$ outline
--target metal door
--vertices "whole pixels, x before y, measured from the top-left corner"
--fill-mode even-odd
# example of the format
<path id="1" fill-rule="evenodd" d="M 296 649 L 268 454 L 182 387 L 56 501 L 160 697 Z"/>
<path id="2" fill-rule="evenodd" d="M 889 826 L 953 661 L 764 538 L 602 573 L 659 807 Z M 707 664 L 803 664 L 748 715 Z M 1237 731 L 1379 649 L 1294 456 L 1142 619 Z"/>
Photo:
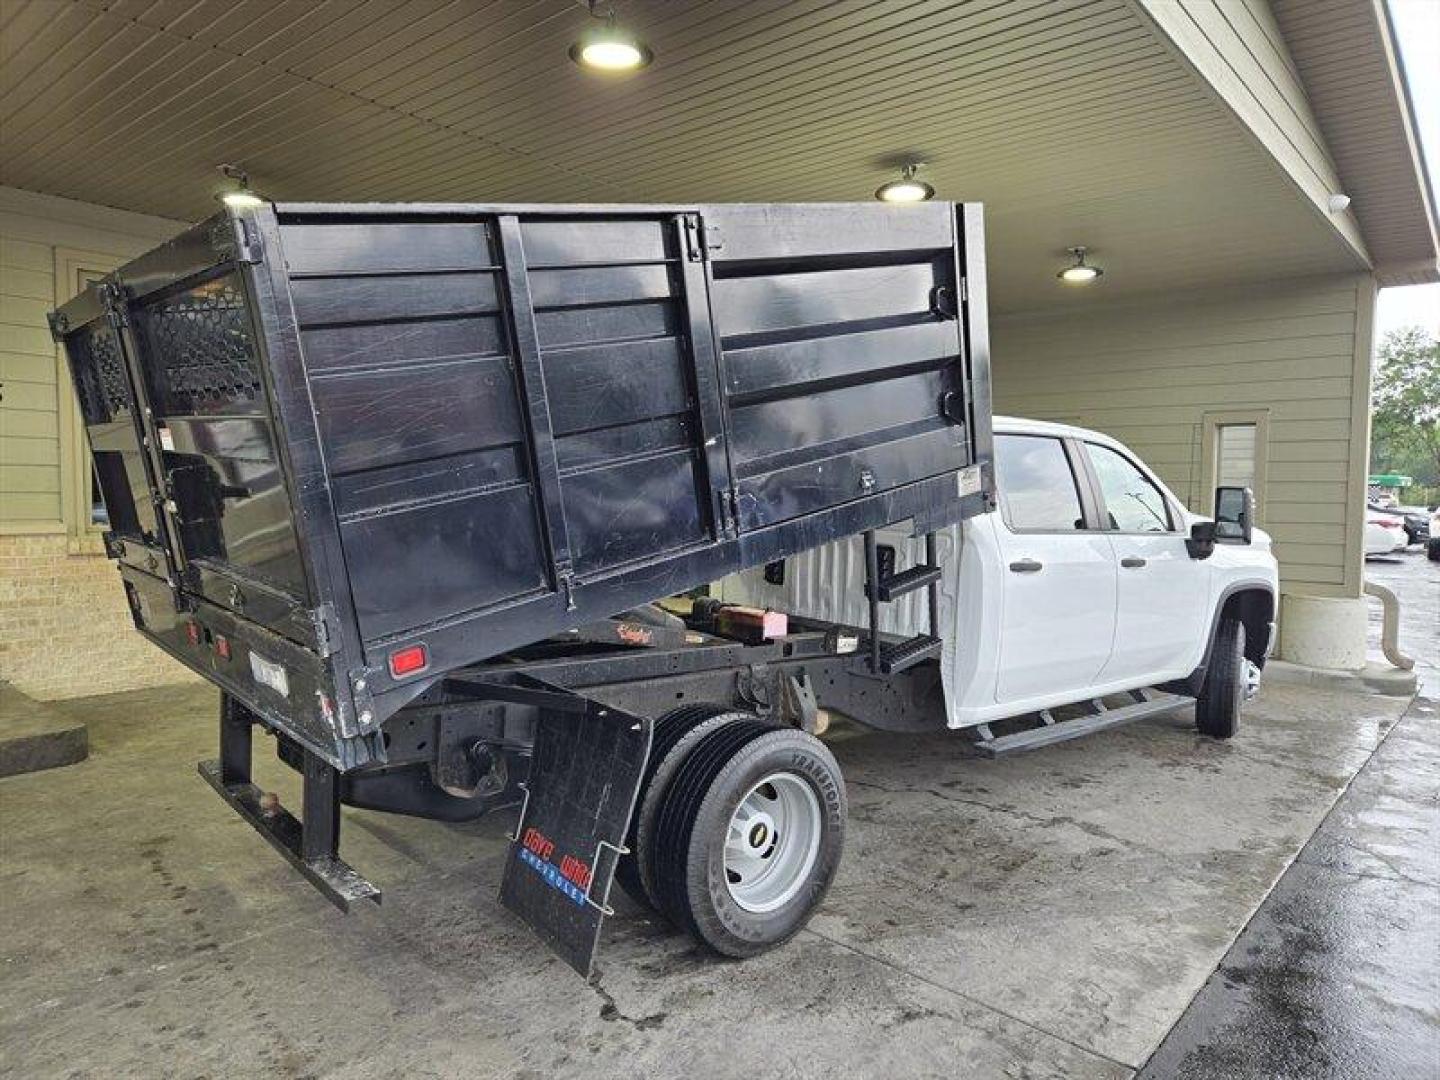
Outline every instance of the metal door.
<path id="1" fill-rule="evenodd" d="M 965 425 L 967 414 L 956 218 L 950 206 L 883 208 L 839 204 L 816 206 L 727 206 L 705 210 L 704 250 L 711 268 L 714 318 L 720 341 L 730 455 L 740 530 L 745 532 L 821 511 L 973 464 Z"/>
<path id="2" fill-rule="evenodd" d="M 64 338 L 67 354 L 108 519 L 109 530 L 119 537 L 154 546 L 160 544 L 154 505 L 127 367 L 118 336 L 109 319 L 102 315 Z"/>
<path id="3" fill-rule="evenodd" d="M 722 534 L 727 484 L 712 339 L 702 267 L 685 257 L 686 215 L 592 216 L 500 219 L 500 233 L 517 329 L 517 348 L 527 369 L 527 385 L 542 384 L 549 428 L 539 436 L 553 445 L 554 486 L 545 506 L 564 523 L 557 570 L 584 580 L 636 562 L 658 561 L 682 550 L 714 543 Z"/>

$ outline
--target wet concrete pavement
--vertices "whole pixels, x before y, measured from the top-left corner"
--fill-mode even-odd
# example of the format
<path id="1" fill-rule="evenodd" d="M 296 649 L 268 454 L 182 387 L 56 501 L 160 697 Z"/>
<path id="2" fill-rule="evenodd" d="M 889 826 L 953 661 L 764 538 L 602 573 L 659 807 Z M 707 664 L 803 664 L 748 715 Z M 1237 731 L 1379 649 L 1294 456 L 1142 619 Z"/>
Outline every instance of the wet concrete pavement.
<path id="1" fill-rule="evenodd" d="M 1150 1075 L 1228 1075 L 1255 1062 L 1303 1071 L 1321 1060 L 1412 1076 L 1435 1032 L 1435 717 L 1413 713 L 1396 729 L 1405 701 L 1274 684 L 1248 709 L 1238 738 L 1221 744 L 1197 736 L 1187 711 L 998 762 L 977 758 L 956 736 L 895 737 L 842 728 L 830 740 L 850 782 L 851 826 L 842 873 L 811 927 L 782 951 L 738 965 L 703 956 L 658 919 L 627 903 L 605 933 L 596 983 L 585 985 L 497 905 L 507 818 L 456 826 L 346 810 L 344 854 L 386 890 L 385 905 L 344 916 L 332 909 L 211 793 L 193 763 L 213 754 L 215 697 L 208 688 L 149 691 L 67 704 L 90 724 L 92 757 L 77 766 L 0 781 L 0 1073 L 6 1076 L 559 1077 L 1129 1077 L 1185 1018 L 1151 1063 Z M 1308 1040 L 1327 1055 L 1219 1057 L 1252 1028 L 1293 1051 Z M 296 806 L 299 785 L 257 740 L 257 779 Z M 1333 975 L 1346 990 L 1315 999 L 1299 992 Z M 1258 918 L 1251 917 L 1303 848 L 1304 855 Z"/>
<path id="2" fill-rule="evenodd" d="M 378 1077 L 443 1076 L 1128 1076 L 1159 1043 L 1396 717 L 1404 703 L 1275 685 L 1256 702 L 1238 739 L 1222 745 L 1196 736 L 1188 716 L 1168 716 L 997 763 L 974 758 L 956 737 L 902 738 L 842 731 L 832 743 L 850 780 L 851 826 L 845 866 L 811 929 L 782 951 L 744 964 L 717 962 L 632 905 L 609 925 L 595 986 L 584 985 L 496 904 L 507 819 L 455 826 L 347 810 L 345 854 L 387 890 L 384 906 L 341 916 L 292 873 L 195 775 L 193 762 L 212 752 L 214 696 L 206 689 L 151 691 L 72 704 L 91 723 L 92 757 L 77 766 L 0 781 L 3 859 L 0 875 L 0 1072 L 12 1077 L 213 1075 Z M 299 788 L 259 742 L 259 780 L 295 806 Z"/>
<path id="3" fill-rule="evenodd" d="M 1158 1078 L 1332 1078 L 1385 1080 L 1440 1076 L 1440 712 L 1432 701 L 1419 698 L 1367 765 L 1259 911 L 1141 1076 Z"/>
<path id="4" fill-rule="evenodd" d="M 1346 1078 L 1440 1078 L 1440 711 L 1434 699 L 1440 696 L 1440 565 L 1413 554 L 1367 564 L 1367 577 L 1389 586 L 1402 599 L 1401 648 L 1416 659 L 1422 694 L 1393 729 L 1283 877 L 1141 1075 L 1148 1078 Z M 1372 621 L 1372 639 L 1378 641 L 1378 603 Z"/>

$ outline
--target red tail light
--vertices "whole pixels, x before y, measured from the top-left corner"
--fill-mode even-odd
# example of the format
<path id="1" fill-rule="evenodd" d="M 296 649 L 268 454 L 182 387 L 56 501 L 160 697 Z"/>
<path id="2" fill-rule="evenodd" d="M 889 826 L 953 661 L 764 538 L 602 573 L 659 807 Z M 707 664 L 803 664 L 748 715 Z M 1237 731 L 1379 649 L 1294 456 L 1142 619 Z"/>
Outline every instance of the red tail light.
<path id="1" fill-rule="evenodd" d="M 213 640 L 215 654 L 223 660 L 228 661 L 231 657 L 231 646 L 229 640 L 225 636 L 216 634 Z"/>
<path id="2" fill-rule="evenodd" d="M 392 676 L 397 679 L 420 671 L 428 666 L 428 653 L 422 644 L 401 649 L 389 655 L 389 667 Z"/>
<path id="3" fill-rule="evenodd" d="M 194 621 L 187 621 L 186 626 L 186 631 L 187 637 L 191 645 L 198 646 L 201 641 L 201 628 L 199 623 Z"/>

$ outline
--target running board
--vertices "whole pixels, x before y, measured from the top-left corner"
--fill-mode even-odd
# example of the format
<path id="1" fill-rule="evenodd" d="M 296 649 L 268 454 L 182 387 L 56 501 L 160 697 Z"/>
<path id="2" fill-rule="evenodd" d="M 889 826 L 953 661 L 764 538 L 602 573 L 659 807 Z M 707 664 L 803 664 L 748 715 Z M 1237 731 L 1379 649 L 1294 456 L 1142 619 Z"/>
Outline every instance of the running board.
<path id="1" fill-rule="evenodd" d="M 1040 712 L 1041 726 L 1001 736 L 992 735 L 988 724 L 978 725 L 976 729 L 980 737 L 976 744 L 982 752 L 991 757 L 1055 744 L 1173 710 L 1192 700 L 1183 696 L 1139 689 L 1128 693 L 1135 703 L 1117 708 L 1108 707 L 1099 699 L 1090 700 L 1091 713 L 1071 719 L 1055 720 L 1048 709 Z"/>

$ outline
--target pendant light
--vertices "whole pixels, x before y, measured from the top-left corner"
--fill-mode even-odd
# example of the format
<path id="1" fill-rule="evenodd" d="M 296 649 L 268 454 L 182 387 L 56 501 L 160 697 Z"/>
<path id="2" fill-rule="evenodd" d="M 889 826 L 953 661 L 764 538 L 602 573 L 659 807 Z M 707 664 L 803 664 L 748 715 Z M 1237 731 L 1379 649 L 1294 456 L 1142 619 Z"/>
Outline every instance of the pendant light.
<path id="1" fill-rule="evenodd" d="M 896 203 L 912 203 L 925 201 L 933 198 L 935 191 L 931 185 L 916 178 L 916 174 L 923 162 L 908 162 L 901 167 L 901 178 L 884 184 L 875 191 L 875 198 L 881 201 Z"/>
<path id="2" fill-rule="evenodd" d="M 1091 284 L 1103 274 L 1103 269 L 1086 262 L 1087 249 L 1084 245 L 1067 248 L 1068 253 L 1073 257 L 1074 262 L 1057 273 L 1057 277 L 1065 284 L 1080 286 Z"/>
<path id="3" fill-rule="evenodd" d="M 610 74 L 625 73 L 645 67 L 653 60 L 653 52 L 648 45 L 619 25 L 612 5 L 603 15 L 598 9 L 596 0 L 589 0 L 588 10 L 592 18 L 601 21 L 603 25 L 591 27 L 569 48 L 569 56 L 579 67 Z"/>
<path id="4" fill-rule="evenodd" d="M 234 187 L 222 192 L 217 196 L 222 203 L 233 209 L 250 209 L 263 205 L 265 200 L 262 196 L 251 190 L 249 173 L 238 165 L 223 163 L 216 167 L 220 174 L 233 183 Z"/>

